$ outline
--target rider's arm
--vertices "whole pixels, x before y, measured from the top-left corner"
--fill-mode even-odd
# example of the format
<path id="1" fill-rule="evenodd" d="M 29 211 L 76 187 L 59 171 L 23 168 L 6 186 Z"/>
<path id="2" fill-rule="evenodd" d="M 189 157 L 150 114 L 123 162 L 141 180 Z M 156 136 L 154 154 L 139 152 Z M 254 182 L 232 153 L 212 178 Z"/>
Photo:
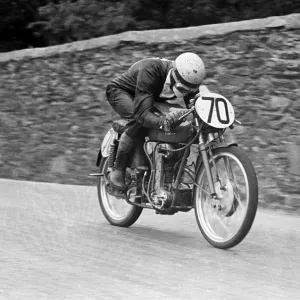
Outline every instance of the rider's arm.
<path id="1" fill-rule="evenodd" d="M 137 77 L 136 91 L 135 92 L 134 117 L 137 123 L 141 124 L 144 127 L 154 129 L 158 129 L 162 125 L 164 118 L 157 115 L 152 112 L 156 98 L 158 97 L 164 81 L 159 71 L 156 67 L 152 67 L 145 69 L 141 69 Z"/>

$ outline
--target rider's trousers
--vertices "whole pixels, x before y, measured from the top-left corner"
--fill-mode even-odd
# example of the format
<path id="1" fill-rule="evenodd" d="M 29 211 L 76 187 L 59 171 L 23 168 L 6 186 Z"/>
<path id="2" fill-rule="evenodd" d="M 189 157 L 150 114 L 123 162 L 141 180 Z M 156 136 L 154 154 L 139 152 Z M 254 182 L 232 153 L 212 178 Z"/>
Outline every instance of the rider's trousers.
<path id="1" fill-rule="evenodd" d="M 107 99 L 113 109 L 117 113 L 123 118 L 129 121 L 129 122 L 125 131 L 128 136 L 133 139 L 139 138 L 142 139 L 147 135 L 148 130 L 135 122 L 133 118 L 134 102 L 133 96 L 125 91 L 113 86 L 109 85 L 106 90 Z"/>

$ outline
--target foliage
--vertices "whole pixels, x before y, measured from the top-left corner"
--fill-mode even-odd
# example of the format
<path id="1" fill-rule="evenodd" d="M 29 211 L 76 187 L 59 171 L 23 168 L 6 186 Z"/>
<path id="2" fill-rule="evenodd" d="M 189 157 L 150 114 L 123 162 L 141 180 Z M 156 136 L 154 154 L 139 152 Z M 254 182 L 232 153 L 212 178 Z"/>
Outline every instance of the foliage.
<path id="1" fill-rule="evenodd" d="M 300 12 L 300 0 L 294 0 L 177 0 L 71 0 L 0 0 L 0 51 L 6 51 L 33 46 L 46 46 L 118 33 L 130 30 L 140 30 L 183 27 L 234 21 Z"/>
<path id="2" fill-rule="evenodd" d="M 66 1 L 62 1 L 56 4 L 51 2 L 46 5 L 39 8 L 39 14 L 41 17 L 42 21 L 35 22 L 30 24 L 30 28 L 34 29 L 40 37 L 46 33 L 51 37 L 51 43 L 61 43 L 68 42 L 102 36 L 116 33 L 130 29 L 130 25 L 134 22 L 128 15 L 125 2 L 111 1 L 83 0 L 72 1 L 68 0 Z"/>
<path id="3" fill-rule="evenodd" d="M 33 36 L 32 31 L 27 29 L 27 25 L 32 22 L 39 20 L 38 8 L 46 4 L 52 0 L 20 0 L 16 1 L 12 0 L 0 0 L 0 34 L 1 40 L 0 47 L 0 51 L 12 48 L 17 48 L 16 49 L 24 47 L 31 45 L 34 46 L 34 45 L 44 43 L 44 40 L 37 39 Z"/>

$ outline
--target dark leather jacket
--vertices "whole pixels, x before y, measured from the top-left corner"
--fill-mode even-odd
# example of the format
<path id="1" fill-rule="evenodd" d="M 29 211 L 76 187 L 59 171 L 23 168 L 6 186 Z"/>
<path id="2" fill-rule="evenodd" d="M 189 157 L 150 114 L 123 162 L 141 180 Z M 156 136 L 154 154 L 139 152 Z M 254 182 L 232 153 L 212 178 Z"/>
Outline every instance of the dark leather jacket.
<path id="1" fill-rule="evenodd" d="M 137 62 L 130 67 L 126 72 L 114 79 L 112 81 L 110 85 L 121 89 L 132 95 L 134 99 L 134 117 L 135 121 L 144 127 L 155 129 L 159 128 L 163 121 L 163 118 L 153 113 L 154 109 L 154 103 L 161 100 L 160 95 L 162 91 L 169 71 L 172 67 L 172 61 L 170 60 L 155 58 L 148 58 Z M 188 98 L 184 99 L 186 104 L 188 103 Z"/>

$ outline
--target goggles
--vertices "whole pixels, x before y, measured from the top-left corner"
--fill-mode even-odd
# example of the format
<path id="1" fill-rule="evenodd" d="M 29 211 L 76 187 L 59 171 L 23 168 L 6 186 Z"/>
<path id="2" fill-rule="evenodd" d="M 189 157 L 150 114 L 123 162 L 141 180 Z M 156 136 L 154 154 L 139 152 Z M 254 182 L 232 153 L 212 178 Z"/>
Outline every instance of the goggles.
<path id="1" fill-rule="evenodd" d="M 190 83 L 184 80 L 179 73 L 176 68 L 173 68 L 172 72 L 171 73 L 171 83 L 181 94 L 186 95 L 190 93 L 194 93 L 198 91 L 199 87 L 199 85 Z"/>

